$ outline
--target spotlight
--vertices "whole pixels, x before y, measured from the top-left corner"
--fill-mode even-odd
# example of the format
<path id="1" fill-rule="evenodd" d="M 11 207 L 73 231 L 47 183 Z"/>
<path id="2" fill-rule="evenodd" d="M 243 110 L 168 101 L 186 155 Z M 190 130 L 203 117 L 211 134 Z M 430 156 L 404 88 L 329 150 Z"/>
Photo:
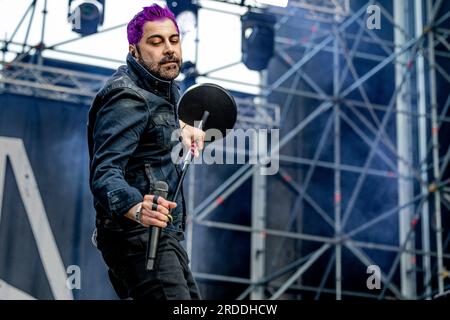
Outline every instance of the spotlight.
<path id="1" fill-rule="evenodd" d="M 69 12 L 68 19 L 72 24 L 72 31 L 76 32 L 83 35 L 89 35 L 97 32 L 98 26 L 103 24 L 104 16 L 105 0 L 69 0 Z"/>
<path id="2" fill-rule="evenodd" d="M 166 2 L 167 6 L 174 14 L 174 15 L 178 17 L 178 15 L 184 12 L 189 11 L 190 11 L 196 15 L 197 15 L 198 7 L 192 0 L 167 0 Z"/>
<path id="3" fill-rule="evenodd" d="M 182 91 L 195 84 L 198 73 L 196 69 L 196 63 L 190 60 L 194 60 L 195 54 L 198 8 L 197 1 L 191 0 L 167 0 L 166 3 L 168 8 L 173 12 L 176 17 L 182 41 L 182 45 L 184 57 L 185 60 L 182 66 L 180 79 L 181 83 Z"/>
<path id="4" fill-rule="evenodd" d="M 176 17 L 177 21 L 180 31 L 182 38 L 188 33 L 194 31 L 197 25 L 198 5 L 191 0 L 167 0 L 166 3 L 168 8 L 173 12 Z"/>
<path id="5" fill-rule="evenodd" d="M 251 70 L 260 71 L 266 69 L 274 53 L 274 27 L 276 20 L 273 15 L 265 13 L 260 13 L 249 11 L 241 17 L 242 27 L 242 62 Z"/>

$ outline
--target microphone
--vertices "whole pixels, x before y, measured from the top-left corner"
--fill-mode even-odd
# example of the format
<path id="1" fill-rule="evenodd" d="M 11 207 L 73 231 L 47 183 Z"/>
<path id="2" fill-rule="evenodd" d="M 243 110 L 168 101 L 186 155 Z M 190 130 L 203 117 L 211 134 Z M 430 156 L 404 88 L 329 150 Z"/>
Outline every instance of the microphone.
<path id="1" fill-rule="evenodd" d="M 150 271 L 154 270 L 154 265 L 156 258 L 161 228 L 156 226 L 152 226 L 148 228 L 148 239 L 146 259 L 146 270 Z M 166 199 L 168 194 L 169 188 L 167 183 L 163 181 L 157 181 L 155 185 L 155 189 L 153 195 L 162 197 Z"/>

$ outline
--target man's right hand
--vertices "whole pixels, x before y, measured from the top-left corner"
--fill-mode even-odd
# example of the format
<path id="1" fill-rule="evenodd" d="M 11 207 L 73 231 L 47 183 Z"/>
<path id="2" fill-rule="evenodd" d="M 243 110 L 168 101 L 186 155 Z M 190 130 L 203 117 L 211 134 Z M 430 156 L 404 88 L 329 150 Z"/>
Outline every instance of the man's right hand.
<path id="1" fill-rule="evenodd" d="M 154 206 L 153 200 L 155 196 L 151 195 L 144 195 L 144 201 L 135 205 L 127 212 L 126 217 L 139 223 L 136 219 L 136 212 L 140 205 L 141 207 L 140 225 L 141 224 L 146 227 L 153 226 L 164 228 L 166 227 L 169 220 L 168 216 L 171 209 L 174 209 L 177 205 L 176 203 L 167 200 L 161 197 L 158 197 L 156 210 L 152 210 L 153 204 Z"/>

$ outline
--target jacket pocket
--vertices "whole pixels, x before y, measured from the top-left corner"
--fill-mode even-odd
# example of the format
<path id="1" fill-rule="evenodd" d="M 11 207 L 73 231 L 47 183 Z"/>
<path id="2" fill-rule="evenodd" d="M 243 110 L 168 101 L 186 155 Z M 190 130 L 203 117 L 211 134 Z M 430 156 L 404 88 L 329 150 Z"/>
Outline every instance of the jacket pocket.
<path id="1" fill-rule="evenodd" d="M 179 141 L 178 139 L 179 135 L 176 131 L 178 127 L 175 121 L 173 114 L 167 113 L 158 113 L 153 115 L 152 120 L 155 126 L 156 131 L 157 135 L 157 142 L 161 148 L 165 149 L 170 151 Z"/>

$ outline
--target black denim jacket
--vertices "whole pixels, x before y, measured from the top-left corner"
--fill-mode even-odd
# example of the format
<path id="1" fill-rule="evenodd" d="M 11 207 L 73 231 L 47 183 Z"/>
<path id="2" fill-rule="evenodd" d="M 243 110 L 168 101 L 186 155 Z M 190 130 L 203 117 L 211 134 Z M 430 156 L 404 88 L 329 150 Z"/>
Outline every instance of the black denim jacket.
<path id="1" fill-rule="evenodd" d="M 142 201 L 145 194 L 152 194 L 155 182 L 161 180 L 169 184 L 169 199 L 172 199 L 181 171 L 180 167 L 172 162 L 171 150 L 179 141 L 172 141 L 172 132 L 179 128 L 176 104 L 179 98 L 179 89 L 173 81 L 165 81 L 154 76 L 133 59 L 129 53 L 126 66 L 121 66 L 97 94 L 89 111 L 88 120 L 88 141 L 90 160 L 90 187 L 94 197 L 94 204 L 97 214 L 97 227 L 123 228 L 128 229 L 141 227 L 137 223 L 123 216 L 131 207 Z M 185 222 L 185 204 L 182 192 L 176 200 L 178 206 L 172 211 L 173 221 L 164 230 L 182 236 Z"/>

